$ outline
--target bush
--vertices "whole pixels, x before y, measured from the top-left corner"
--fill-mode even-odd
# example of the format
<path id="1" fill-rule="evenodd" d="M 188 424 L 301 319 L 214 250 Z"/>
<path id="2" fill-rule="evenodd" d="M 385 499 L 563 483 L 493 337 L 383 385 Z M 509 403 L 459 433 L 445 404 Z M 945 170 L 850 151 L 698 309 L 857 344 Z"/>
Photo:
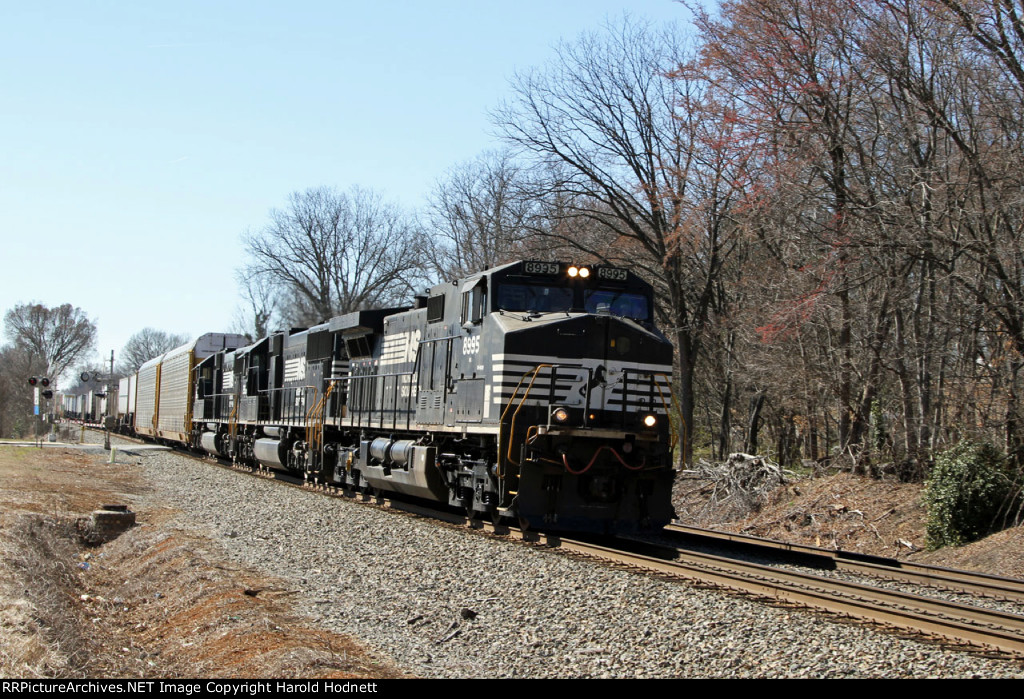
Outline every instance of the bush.
<path id="1" fill-rule="evenodd" d="M 937 455 L 931 475 L 926 484 L 927 528 L 927 543 L 929 550 L 951 545 L 958 546 L 981 538 L 996 530 L 997 517 L 1014 493 L 1005 457 L 991 445 L 963 441 L 954 447 Z"/>

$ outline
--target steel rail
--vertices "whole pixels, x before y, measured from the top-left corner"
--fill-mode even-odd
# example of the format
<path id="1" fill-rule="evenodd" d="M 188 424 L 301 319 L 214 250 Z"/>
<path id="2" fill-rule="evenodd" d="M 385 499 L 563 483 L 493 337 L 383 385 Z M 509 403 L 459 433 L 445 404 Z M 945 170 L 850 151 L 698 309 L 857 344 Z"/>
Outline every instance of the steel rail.
<path id="1" fill-rule="evenodd" d="M 1024 601 L 1024 580 L 909 562 L 861 553 L 797 544 L 733 533 L 704 529 L 676 524 L 665 527 L 666 531 L 693 538 L 734 543 L 752 547 L 797 554 L 829 561 L 836 570 L 843 570 L 878 578 L 921 585 L 951 591 L 1006 600 Z"/>
<path id="2" fill-rule="evenodd" d="M 556 537 L 547 537 L 549 545 L 556 545 L 564 550 L 652 571 L 658 574 L 687 579 L 701 583 L 895 627 L 899 629 L 940 637 L 951 642 L 992 649 L 1024 659 L 1024 616 L 877 588 L 870 586 L 689 551 L 679 551 L 679 560 L 668 560 L 624 551 L 590 543 Z"/>

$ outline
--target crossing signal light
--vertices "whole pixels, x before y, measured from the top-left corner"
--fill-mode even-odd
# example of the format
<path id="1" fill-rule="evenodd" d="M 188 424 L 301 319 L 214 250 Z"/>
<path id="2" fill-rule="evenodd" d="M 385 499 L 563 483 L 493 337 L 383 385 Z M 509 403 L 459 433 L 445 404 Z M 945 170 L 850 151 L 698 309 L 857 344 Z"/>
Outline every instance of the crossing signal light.
<path id="1" fill-rule="evenodd" d="M 38 380 L 37 377 L 33 376 L 29 377 L 28 381 L 29 385 L 34 387 L 38 384 Z"/>
<path id="2" fill-rule="evenodd" d="M 50 383 L 50 381 L 47 377 L 43 377 L 40 379 L 40 383 L 44 388 L 49 387 Z"/>

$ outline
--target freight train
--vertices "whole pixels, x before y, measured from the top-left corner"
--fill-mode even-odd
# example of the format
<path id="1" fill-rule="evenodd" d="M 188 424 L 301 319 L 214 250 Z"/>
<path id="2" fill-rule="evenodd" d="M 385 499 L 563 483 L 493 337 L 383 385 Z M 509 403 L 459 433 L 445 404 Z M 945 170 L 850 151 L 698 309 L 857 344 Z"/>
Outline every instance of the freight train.
<path id="1" fill-rule="evenodd" d="M 549 530 L 619 533 L 662 526 L 674 517 L 670 500 L 676 437 L 672 425 L 671 379 L 672 346 L 654 326 L 652 286 L 624 268 L 521 260 L 432 287 L 410 307 L 356 311 L 308 328 L 276 332 L 253 343 L 238 335 L 210 334 L 144 364 L 137 374 L 121 381 L 118 421 L 144 437 L 173 442 L 247 464 L 300 473 L 312 480 L 350 490 L 399 493 L 460 508 L 473 516 L 518 521 L 521 525 Z"/>

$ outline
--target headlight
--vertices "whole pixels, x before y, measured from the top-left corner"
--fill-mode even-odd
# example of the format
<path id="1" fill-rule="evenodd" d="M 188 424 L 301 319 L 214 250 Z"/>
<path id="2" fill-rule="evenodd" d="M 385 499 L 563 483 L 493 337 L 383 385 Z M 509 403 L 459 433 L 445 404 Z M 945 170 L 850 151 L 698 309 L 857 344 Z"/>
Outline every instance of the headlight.
<path id="1" fill-rule="evenodd" d="M 587 267 L 583 267 L 579 269 L 579 276 L 582 278 L 586 278 L 590 276 L 590 271 Z"/>
<path id="2" fill-rule="evenodd" d="M 645 426 L 649 428 L 654 427 L 657 423 L 657 418 L 654 414 L 650 414 L 645 416 L 643 421 Z"/>
<path id="3" fill-rule="evenodd" d="M 575 266 L 570 266 L 567 271 L 568 275 L 573 278 L 577 277 L 580 273 L 580 269 Z"/>
<path id="4" fill-rule="evenodd" d="M 565 423 L 569 418 L 569 413 L 565 408 L 559 407 L 552 411 L 551 416 L 554 421 L 560 423 Z"/>

